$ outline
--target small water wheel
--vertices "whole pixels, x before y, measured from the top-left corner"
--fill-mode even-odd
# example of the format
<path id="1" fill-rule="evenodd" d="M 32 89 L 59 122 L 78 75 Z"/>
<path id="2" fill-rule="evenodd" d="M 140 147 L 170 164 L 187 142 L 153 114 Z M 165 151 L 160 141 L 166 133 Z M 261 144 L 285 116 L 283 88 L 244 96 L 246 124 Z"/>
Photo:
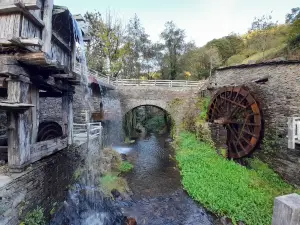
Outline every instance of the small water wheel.
<path id="1" fill-rule="evenodd" d="M 217 92 L 212 100 L 208 110 L 208 121 L 214 123 L 223 125 L 227 131 L 227 137 L 228 157 L 236 159 L 241 158 L 252 152 L 257 145 L 261 136 L 262 124 L 262 116 L 257 102 L 246 87 L 227 87 L 221 89 Z"/>

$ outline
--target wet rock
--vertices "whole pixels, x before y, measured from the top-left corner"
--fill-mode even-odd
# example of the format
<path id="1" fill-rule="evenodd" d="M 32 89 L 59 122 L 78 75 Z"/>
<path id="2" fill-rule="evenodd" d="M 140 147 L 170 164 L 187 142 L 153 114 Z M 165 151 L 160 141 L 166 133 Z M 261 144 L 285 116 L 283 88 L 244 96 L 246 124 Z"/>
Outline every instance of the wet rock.
<path id="1" fill-rule="evenodd" d="M 114 199 L 117 199 L 121 197 L 121 193 L 116 189 L 112 189 L 111 191 L 111 195 L 112 194 Z"/>
<path id="2" fill-rule="evenodd" d="M 128 218 L 127 221 L 126 225 L 137 225 L 136 219 L 132 218 Z"/>
<path id="3" fill-rule="evenodd" d="M 6 164 L 4 160 L 0 160 L 0 166 L 4 166 Z"/>
<path id="4" fill-rule="evenodd" d="M 127 161 L 127 155 L 125 154 L 120 154 L 122 161 Z"/>
<path id="5" fill-rule="evenodd" d="M 233 223 L 231 219 L 229 218 L 224 216 L 224 217 L 221 218 L 220 221 L 222 225 L 233 225 Z"/>

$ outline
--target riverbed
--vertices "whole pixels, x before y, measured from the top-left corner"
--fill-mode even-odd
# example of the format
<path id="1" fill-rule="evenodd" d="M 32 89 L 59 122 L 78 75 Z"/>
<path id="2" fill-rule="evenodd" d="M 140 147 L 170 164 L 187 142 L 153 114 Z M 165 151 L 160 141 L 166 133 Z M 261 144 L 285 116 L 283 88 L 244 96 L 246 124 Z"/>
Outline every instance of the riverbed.
<path id="1" fill-rule="evenodd" d="M 131 145 L 131 149 L 127 153 L 127 159 L 135 165 L 133 171 L 126 175 L 127 182 L 132 192 L 131 200 L 121 201 L 117 203 L 124 215 L 130 217 L 136 218 L 138 225 L 208 225 L 215 224 L 215 217 L 209 213 L 201 206 L 192 200 L 184 191 L 180 181 L 180 173 L 176 165 L 173 149 L 171 147 L 165 136 L 159 136 L 151 135 L 144 139 L 138 140 L 135 144 Z"/>

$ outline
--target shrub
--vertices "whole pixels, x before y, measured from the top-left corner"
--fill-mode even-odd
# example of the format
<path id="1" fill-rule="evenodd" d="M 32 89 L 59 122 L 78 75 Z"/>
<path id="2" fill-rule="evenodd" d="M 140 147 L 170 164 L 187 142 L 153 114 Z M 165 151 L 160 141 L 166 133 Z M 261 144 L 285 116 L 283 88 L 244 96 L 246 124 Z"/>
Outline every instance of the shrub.
<path id="1" fill-rule="evenodd" d="M 123 161 L 120 165 L 119 168 L 120 172 L 125 173 L 126 173 L 132 170 L 134 167 L 131 163 L 127 161 Z"/>
<path id="2" fill-rule="evenodd" d="M 182 132 L 177 141 L 177 145 L 176 157 L 178 161 L 182 176 L 182 182 L 189 195 L 209 209 L 218 215 L 231 217 L 233 221 L 242 221 L 249 225 L 254 225 L 271 224 L 274 197 L 294 192 L 294 188 L 286 183 L 264 163 L 256 159 L 249 162 L 253 169 L 248 169 L 232 161 L 230 161 L 218 155 L 215 148 L 211 145 L 197 140 L 195 135 L 186 132 Z"/>
<path id="3" fill-rule="evenodd" d="M 20 224 L 27 225 L 44 225 L 46 224 L 44 216 L 44 210 L 40 207 L 38 207 L 38 208 L 34 210 L 28 214 L 26 216 L 24 222 L 23 222 Z"/>
<path id="4" fill-rule="evenodd" d="M 150 119 L 145 121 L 145 127 L 147 130 L 147 131 L 151 132 L 158 133 L 163 129 L 166 124 L 164 116 L 155 116 L 151 118 Z"/>

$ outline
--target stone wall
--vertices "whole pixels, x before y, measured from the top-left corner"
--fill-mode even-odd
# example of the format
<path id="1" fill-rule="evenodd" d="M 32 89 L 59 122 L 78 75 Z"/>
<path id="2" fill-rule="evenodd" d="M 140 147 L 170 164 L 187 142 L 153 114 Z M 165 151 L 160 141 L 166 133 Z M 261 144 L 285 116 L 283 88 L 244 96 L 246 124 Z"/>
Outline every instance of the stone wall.
<path id="1" fill-rule="evenodd" d="M 62 98 L 52 98 L 48 97 L 46 98 L 40 98 L 39 105 L 39 122 L 50 121 L 56 122 L 62 126 L 63 128 L 62 119 Z"/>
<path id="2" fill-rule="evenodd" d="M 226 86 L 237 86 L 244 85 L 248 87 L 260 105 L 263 114 L 264 136 L 272 139 L 277 140 L 277 146 L 273 147 L 271 152 L 256 150 L 256 154 L 267 162 L 288 181 L 296 185 L 300 186 L 300 176 L 299 172 L 300 164 L 300 150 L 292 150 L 287 148 L 287 125 L 288 117 L 296 116 L 300 116 L 300 63 L 290 62 L 283 62 L 279 63 L 269 63 L 253 65 L 246 65 L 224 68 L 217 70 L 215 74 L 210 79 L 208 88 L 210 89 L 213 95 L 217 89 Z"/>
<path id="3" fill-rule="evenodd" d="M 83 86 L 75 86 L 75 93 L 73 97 L 73 107 L 74 123 L 85 123 L 86 120 L 84 112 L 87 111 L 91 112 L 92 111 L 100 111 L 101 96 L 92 93 L 86 94 Z M 62 126 L 62 109 L 61 111 L 62 103 L 62 98 L 40 98 L 40 110 L 39 115 L 40 123 L 44 121 L 52 121 L 56 122 Z M 90 116 L 90 113 L 87 115 Z"/>
<path id="4" fill-rule="evenodd" d="M 84 165 L 87 153 L 87 144 L 84 144 L 78 147 L 71 147 L 38 162 L 29 167 L 26 171 L 20 174 L 8 176 L 0 176 L 0 225 L 18 225 L 20 223 L 27 213 L 33 210 L 38 206 L 43 207 L 46 217 L 51 217 L 50 212 L 62 202 L 65 200 L 68 190 L 74 179 L 74 174 L 76 170 Z M 97 139 L 94 139 L 91 144 L 100 148 L 100 146 Z"/>

